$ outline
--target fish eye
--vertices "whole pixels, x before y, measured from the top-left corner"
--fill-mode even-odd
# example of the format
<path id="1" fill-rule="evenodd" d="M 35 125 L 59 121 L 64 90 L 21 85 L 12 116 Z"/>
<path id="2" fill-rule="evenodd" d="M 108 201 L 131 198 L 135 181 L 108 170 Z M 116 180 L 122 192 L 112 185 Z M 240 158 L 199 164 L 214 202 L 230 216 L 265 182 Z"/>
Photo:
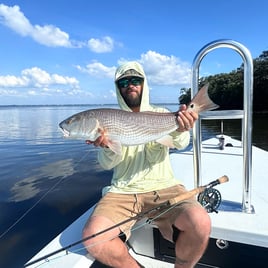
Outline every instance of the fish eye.
<path id="1" fill-rule="evenodd" d="M 69 124 L 67 125 L 71 124 L 74 119 L 72 118 L 70 118 L 66 120 L 66 124 Z"/>

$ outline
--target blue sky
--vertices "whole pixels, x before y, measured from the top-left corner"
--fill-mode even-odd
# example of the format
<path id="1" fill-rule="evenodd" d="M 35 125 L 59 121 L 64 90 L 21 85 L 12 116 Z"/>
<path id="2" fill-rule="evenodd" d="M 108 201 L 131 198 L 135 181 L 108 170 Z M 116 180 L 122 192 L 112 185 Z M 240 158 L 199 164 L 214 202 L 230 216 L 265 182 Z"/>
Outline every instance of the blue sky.
<path id="1" fill-rule="evenodd" d="M 96 1 L 80 0 L 46 0 L 40 1 L 18 0 L 16 1 L 0 1 L 0 105 L 23 104 L 93 104 L 116 103 L 113 79 L 116 67 L 124 61 L 137 60 L 143 65 L 149 81 L 152 102 L 177 102 L 181 87 L 190 87 L 191 75 L 191 64 L 197 52 L 206 44 L 219 39 L 233 39 L 246 46 L 254 58 L 258 57 L 264 50 L 268 50 L 267 17 L 268 4 L 267 0 L 227 0 L 223 1 L 207 0 L 138 0 L 134 1 L 114 0 L 100 0 Z M 209 53 L 204 59 L 200 67 L 200 75 L 206 75 L 233 71 L 240 66 L 242 61 L 239 55 L 231 49 L 220 48 Z"/>

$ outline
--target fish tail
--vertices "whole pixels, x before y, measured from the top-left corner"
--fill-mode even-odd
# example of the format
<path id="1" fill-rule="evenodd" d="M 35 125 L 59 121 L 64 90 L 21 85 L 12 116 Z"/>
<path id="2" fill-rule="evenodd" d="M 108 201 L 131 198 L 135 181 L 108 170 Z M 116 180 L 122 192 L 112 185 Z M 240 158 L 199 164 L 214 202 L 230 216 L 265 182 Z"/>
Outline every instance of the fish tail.
<path id="1" fill-rule="evenodd" d="M 190 110 L 193 110 L 197 112 L 199 112 L 207 110 L 211 110 L 215 109 L 219 107 L 219 105 L 215 104 L 210 98 L 208 94 L 208 91 L 209 83 L 207 83 L 199 90 L 192 100 L 188 106 L 189 111 Z"/>

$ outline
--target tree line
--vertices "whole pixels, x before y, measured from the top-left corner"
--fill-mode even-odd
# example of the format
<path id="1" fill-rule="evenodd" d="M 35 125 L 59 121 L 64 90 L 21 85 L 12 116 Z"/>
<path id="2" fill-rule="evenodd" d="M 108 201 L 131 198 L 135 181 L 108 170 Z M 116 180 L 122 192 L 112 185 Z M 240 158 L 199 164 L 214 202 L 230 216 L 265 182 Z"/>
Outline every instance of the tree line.
<path id="1" fill-rule="evenodd" d="M 228 73 L 223 73 L 199 78 L 199 86 L 201 87 L 205 84 L 209 82 L 209 95 L 213 101 L 219 105 L 221 110 L 232 109 L 243 109 L 243 86 L 244 68 L 243 64 L 238 68 Z M 261 55 L 257 58 L 253 60 L 254 73 L 253 82 L 253 111 L 268 111 L 268 51 L 263 51 Z M 190 88 L 181 88 L 181 95 L 179 99 L 179 103 L 189 103 L 191 98 L 191 93 Z"/>

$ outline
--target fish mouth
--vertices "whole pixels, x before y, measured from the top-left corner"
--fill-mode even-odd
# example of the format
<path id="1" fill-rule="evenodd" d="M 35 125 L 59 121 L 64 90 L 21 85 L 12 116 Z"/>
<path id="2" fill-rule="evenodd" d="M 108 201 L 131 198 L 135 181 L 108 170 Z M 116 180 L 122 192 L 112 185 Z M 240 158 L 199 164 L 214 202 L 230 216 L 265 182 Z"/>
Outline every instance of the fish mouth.
<path id="1" fill-rule="evenodd" d="M 62 131 L 64 137 L 70 137 L 70 132 L 65 129 L 61 127 L 60 126 L 60 130 Z"/>

